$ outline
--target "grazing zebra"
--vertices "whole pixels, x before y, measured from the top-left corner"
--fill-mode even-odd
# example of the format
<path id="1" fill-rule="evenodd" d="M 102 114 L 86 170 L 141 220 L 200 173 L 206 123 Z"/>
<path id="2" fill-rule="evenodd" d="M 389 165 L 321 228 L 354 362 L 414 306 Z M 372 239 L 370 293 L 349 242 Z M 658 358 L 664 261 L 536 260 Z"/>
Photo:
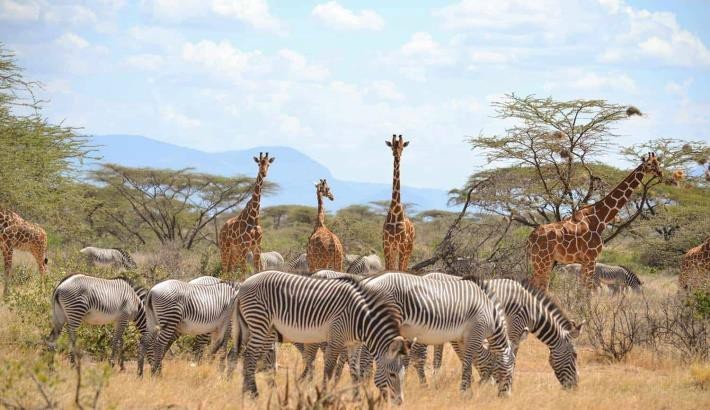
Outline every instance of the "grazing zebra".
<path id="1" fill-rule="evenodd" d="M 636 292 L 640 292 L 642 284 L 638 276 L 625 266 L 617 266 L 600 263 L 596 263 L 593 278 L 595 285 L 603 284 L 609 288 L 615 294 L 626 289 L 630 289 Z M 570 264 L 560 267 L 561 272 L 572 274 L 579 277 L 581 269 L 581 264 Z"/>
<path id="2" fill-rule="evenodd" d="M 145 305 L 148 325 L 153 343 L 153 349 L 152 374 L 160 374 L 163 357 L 168 346 L 180 335 L 194 335 L 211 334 L 212 338 L 211 354 L 215 354 L 223 343 L 230 321 L 230 317 L 239 288 L 237 283 L 220 282 L 213 284 L 191 284 L 176 280 L 166 280 L 155 285 L 148 293 Z M 214 281 L 207 278 L 197 278 L 204 282 Z"/>
<path id="3" fill-rule="evenodd" d="M 233 327 L 233 340 L 246 342 L 243 365 L 244 391 L 254 396 L 258 395 L 254 374 L 257 359 L 271 341 L 271 335 L 275 330 L 280 340 L 308 344 L 327 342 L 323 383 L 325 387 L 332 376 L 338 355 L 344 348 L 353 346 L 360 341 L 373 353 L 377 364 L 375 383 L 380 390 L 397 403 L 402 403 L 404 370 L 402 360 L 408 349 L 406 342 L 399 334 L 400 318 L 395 308 L 380 297 L 361 286 L 358 282 L 348 278 L 334 279 L 322 279 L 274 271 L 267 271 L 251 276 L 243 282 L 237 301 L 234 321 L 241 325 Z"/>
<path id="4" fill-rule="evenodd" d="M 373 275 L 379 273 L 383 270 L 383 266 L 381 260 L 378 255 L 374 254 L 362 256 L 356 260 L 348 267 L 347 272 L 357 274 L 368 276 L 366 275 Z"/>
<path id="5" fill-rule="evenodd" d="M 358 259 L 360 258 L 360 255 L 352 254 L 346 254 L 344 257 L 344 269 L 347 270 L 350 265 Z"/>
<path id="6" fill-rule="evenodd" d="M 313 374 L 313 366 L 318 350 L 322 350 L 324 357 L 327 346 L 327 342 L 316 344 L 311 344 L 305 345 L 301 343 L 293 343 L 302 355 L 304 364 L 304 369 L 298 380 L 311 379 Z M 340 279 L 347 278 L 355 280 L 359 280 L 364 278 L 360 275 L 338 272 L 331 270 L 321 270 L 314 273 L 311 277 L 325 279 Z M 334 380 L 337 382 L 340 378 L 345 362 L 348 356 L 347 351 L 344 350 L 339 354 L 336 366 L 334 370 Z M 356 367 L 351 364 L 351 374 L 354 378 L 358 377 L 353 372 Z M 350 359 L 355 359 L 355 356 Z"/>
<path id="7" fill-rule="evenodd" d="M 423 344 L 439 345 L 448 342 L 457 342 L 462 354 L 462 378 L 460 388 L 463 392 L 471 386 L 472 362 L 479 362 L 484 356 L 484 341 L 488 340 L 488 349 L 494 356 L 496 366 L 494 376 L 498 384 L 499 395 L 508 395 L 511 389 L 514 364 L 514 353 L 507 335 L 505 315 L 494 295 L 474 280 L 436 281 L 405 273 L 391 272 L 365 279 L 362 282 L 367 289 L 374 291 L 394 302 L 402 317 L 401 334 L 410 340 L 416 340 Z"/>
<path id="8" fill-rule="evenodd" d="M 92 266 L 102 265 L 107 266 L 112 266 L 117 268 L 136 269 L 137 266 L 135 262 L 128 252 L 122 249 L 116 248 L 108 248 L 86 247 L 80 250 L 79 252 L 86 256 L 88 264 Z"/>
<path id="9" fill-rule="evenodd" d="M 284 267 L 284 260 L 283 256 L 279 253 L 275 251 L 271 251 L 269 252 L 265 252 L 260 254 L 261 267 L 262 270 L 282 270 Z M 253 255 L 251 252 L 247 254 L 247 263 L 253 265 Z"/>
<path id="10" fill-rule="evenodd" d="M 519 345 L 526 337 L 528 332 L 534 334 L 539 340 L 547 345 L 550 351 L 550 364 L 559 382 L 566 388 L 573 388 L 578 384 L 577 355 L 572 340 L 579 336 L 583 322 L 578 324 L 568 319 L 562 310 L 543 292 L 527 284 L 523 284 L 510 279 L 493 279 L 483 282 L 483 286 L 496 297 L 507 317 L 508 334 L 516 356 Z M 493 364 L 491 355 L 484 354 L 485 358 L 481 362 L 478 368 L 482 382 L 488 380 L 491 376 Z M 426 356 L 426 349 L 422 350 L 418 347 L 412 347 L 412 355 L 420 355 L 414 362 L 421 379 L 423 372 L 423 362 Z M 436 272 L 427 275 L 423 278 L 441 280 L 459 280 L 459 277 Z M 441 366 L 441 346 L 435 346 L 435 353 L 434 369 Z"/>
<path id="11" fill-rule="evenodd" d="M 137 286 L 132 286 L 128 280 L 124 278 L 106 279 L 93 277 L 80 274 L 73 274 L 62 279 L 53 292 L 52 299 L 52 330 L 47 339 L 48 347 L 53 351 L 56 347 L 56 341 L 65 325 L 69 334 L 72 350 L 70 354 L 70 361 L 74 363 L 74 352 L 76 341 L 76 332 L 81 323 L 85 322 L 92 325 L 103 325 L 115 323 L 110 362 L 113 367 L 117 354 L 120 368 L 124 370 L 123 345 L 123 334 L 129 321 L 133 321 L 141 335 L 141 341 L 138 356 L 138 374 L 142 375 L 148 335 L 144 306 L 142 300 L 146 293 L 145 289 Z"/>
<path id="12" fill-rule="evenodd" d="M 291 259 L 288 264 L 287 268 L 288 272 L 292 273 L 303 274 L 309 274 L 309 269 L 307 259 L 307 253 L 302 253 L 297 256 Z"/>

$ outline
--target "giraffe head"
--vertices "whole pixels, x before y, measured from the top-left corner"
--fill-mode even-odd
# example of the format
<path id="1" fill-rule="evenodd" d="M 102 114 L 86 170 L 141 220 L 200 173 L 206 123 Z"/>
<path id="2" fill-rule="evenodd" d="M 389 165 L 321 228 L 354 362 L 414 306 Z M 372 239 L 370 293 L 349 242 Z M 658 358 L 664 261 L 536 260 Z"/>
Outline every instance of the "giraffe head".
<path id="1" fill-rule="evenodd" d="M 334 196 L 330 190 L 330 189 L 326 181 L 326 179 L 322 179 L 317 183 L 315 185 L 317 192 L 317 194 L 323 197 L 326 197 L 332 201 L 334 200 Z"/>
<path id="2" fill-rule="evenodd" d="M 662 174 L 659 162 L 655 153 L 651 152 L 647 156 L 642 158 L 643 162 L 642 167 L 642 171 L 646 174 L 652 174 L 657 177 L 661 178 Z"/>
<path id="3" fill-rule="evenodd" d="M 258 157 L 253 157 L 254 161 L 259 165 L 259 173 L 262 177 L 266 177 L 267 172 L 270 164 L 274 162 L 275 157 L 270 157 L 268 152 L 264 153 L 260 152 Z"/>
<path id="4" fill-rule="evenodd" d="M 392 141 L 385 141 L 387 146 L 391 147 L 393 154 L 397 158 L 401 156 L 403 149 L 409 145 L 409 141 L 405 141 L 401 135 L 396 136 L 396 134 L 392 136 Z"/>

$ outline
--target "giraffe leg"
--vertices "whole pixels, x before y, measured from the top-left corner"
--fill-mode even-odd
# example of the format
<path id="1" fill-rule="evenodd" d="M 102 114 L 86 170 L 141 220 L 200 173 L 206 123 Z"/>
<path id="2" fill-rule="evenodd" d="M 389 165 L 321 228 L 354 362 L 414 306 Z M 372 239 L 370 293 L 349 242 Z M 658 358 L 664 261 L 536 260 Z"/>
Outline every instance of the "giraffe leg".
<path id="1" fill-rule="evenodd" d="M 394 270 L 398 267 L 397 266 L 395 262 L 396 253 L 393 249 L 389 244 L 385 243 L 384 250 L 385 265 L 385 269 L 389 271 Z"/>
<path id="2" fill-rule="evenodd" d="M 531 259 L 533 264 L 533 275 L 531 279 L 531 283 L 535 288 L 543 290 L 547 290 L 549 286 L 550 276 L 553 263 L 552 259 L 545 259 L 537 255 L 533 255 Z"/>
<path id="3" fill-rule="evenodd" d="M 45 253 L 42 249 L 33 249 L 32 252 L 33 256 L 35 259 L 38 266 L 38 269 L 40 273 L 44 276 L 46 274 Z"/>
<path id="4" fill-rule="evenodd" d="M 231 246 L 225 244 L 220 248 L 221 264 L 221 272 L 223 276 L 231 272 L 231 264 L 232 258 L 231 253 Z"/>
<path id="5" fill-rule="evenodd" d="M 262 230 L 260 226 L 256 226 L 255 229 L 254 243 L 253 247 L 254 265 L 256 272 L 260 272 L 262 269 L 260 256 L 261 252 L 261 248 Z"/>
<path id="6" fill-rule="evenodd" d="M 400 253 L 399 270 L 403 272 L 407 272 L 408 270 L 409 261 L 412 251 L 413 247 L 412 243 L 405 245 L 405 249 L 402 251 Z"/>
<path id="7" fill-rule="evenodd" d="M 7 242 L 3 241 L 2 244 L 2 249 L 4 265 L 4 281 L 3 298 L 5 298 L 9 295 L 10 281 L 12 265 L 12 261 L 13 251 Z"/>
<path id="8" fill-rule="evenodd" d="M 581 269 L 581 281 L 580 286 L 585 288 L 589 290 L 593 290 L 597 288 L 597 286 L 594 280 L 595 261 L 593 260 L 590 262 L 586 262 L 582 264 Z"/>

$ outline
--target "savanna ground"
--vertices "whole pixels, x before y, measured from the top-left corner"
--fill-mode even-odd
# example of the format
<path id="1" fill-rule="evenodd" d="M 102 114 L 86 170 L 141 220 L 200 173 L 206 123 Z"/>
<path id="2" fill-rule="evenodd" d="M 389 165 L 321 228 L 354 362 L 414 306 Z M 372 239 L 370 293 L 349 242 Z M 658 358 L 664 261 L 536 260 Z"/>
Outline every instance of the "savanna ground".
<path id="1" fill-rule="evenodd" d="M 430 361 L 427 370 L 430 385 L 421 387 L 412 368 L 407 371 L 404 409 L 463 408 L 473 406 L 480 408 L 643 408 L 693 409 L 710 408 L 710 363 L 702 360 L 682 358 L 671 349 L 637 345 L 619 361 L 611 360 L 592 346 L 584 332 L 578 342 L 580 384 L 574 391 L 563 391 L 548 364 L 548 349 L 531 335 L 523 344 L 518 354 L 512 398 L 497 398 L 495 386 L 488 384 L 480 386 L 476 383 L 470 393 L 459 393 L 460 366 L 453 352 L 447 346 L 442 369 L 438 374 L 431 374 Z M 233 379 L 229 380 L 221 372 L 217 361 L 204 360 L 198 364 L 191 360 L 188 340 L 174 346 L 172 356 L 166 359 L 162 377 L 137 379 L 135 360 L 128 360 L 124 373 L 109 367 L 103 359 L 108 352 L 108 329 L 84 328 L 79 335 L 83 352 L 79 402 L 82 407 L 111 408 L 351 408 L 386 407 L 390 405 L 378 401 L 375 387 L 369 383 L 361 401 L 353 401 L 349 388 L 350 380 L 346 370 L 339 384 L 325 394 L 316 392 L 322 376 L 322 359 L 319 354 L 315 382 L 296 385 L 294 381 L 302 368 L 301 356 L 291 345 L 280 348 L 274 390 L 268 386 L 269 374 L 261 373 L 257 375 L 260 397 L 255 401 L 241 394 L 241 361 Z M 78 260 L 58 258 L 46 279 L 39 278 L 28 257 L 18 256 L 13 295 L 0 306 L 0 406 L 15 408 L 77 407 L 77 371 L 70 366 L 66 353 L 67 345 L 66 334 L 60 340 L 60 352 L 55 356 L 54 371 L 49 370 L 43 339 L 50 330 L 50 297 L 53 286 L 63 275 L 81 268 Z M 640 300 L 667 297 L 677 292 L 675 276 L 657 274 L 641 276 L 646 288 L 643 296 L 626 296 Z M 135 352 L 135 333 L 129 332 L 127 344 L 128 358 Z M 112 276 L 112 271 L 97 271 L 97 275 Z M 607 294 L 597 298 L 610 298 Z"/>

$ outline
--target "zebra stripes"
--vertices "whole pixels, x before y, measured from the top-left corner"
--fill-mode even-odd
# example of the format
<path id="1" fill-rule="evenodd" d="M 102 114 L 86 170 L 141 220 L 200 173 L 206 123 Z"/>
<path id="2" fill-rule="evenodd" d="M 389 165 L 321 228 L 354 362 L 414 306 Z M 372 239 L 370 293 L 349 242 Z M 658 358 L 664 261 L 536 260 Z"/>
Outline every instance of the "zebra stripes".
<path id="1" fill-rule="evenodd" d="M 146 311 L 148 326 L 152 336 L 153 344 L 152 374 L 160 374 L 162 359 L 169 344 L 179 335 L 192 335 L 211 334 L 212 338 L 211 354 L 216 353 L 224 340 L 238 291 L 238 284 L 229 284 L 221 281 L 215 284 L 191 284 L 176 280 L 166 280 L 151 288 L 146 299 Z"/>
<path id="2" fill-rule="evenodd" d="M 257 359 L 270 343 L 272 332 L 276 332 L 280 340 L 308 344 L 327 342 L 324 377 L 323 381 L 324 387 L 331 378 L 338 354 L 346 347 L 361 341 L 372 352 L 377 363 L 375 385 L 399 404 L 403 399 L 402 383 L 404 374 L 402 359 L 407 353 L 408 347 L 405 341 L 399 334 L 400 316 L 395 308 L 376 294 L 367 290 L 356 281 L 348 278 L 334 279 L 323 279 L 290 274 L 276 271 L 266 271 L 252 276 L 244 281 L 240 290 L 235 311 L 235 318 L 241 326 L 233 326 L 233 338 L 246 344 L 243 365 L 244 391 L 254 396 L 258 395 L 254 375 Z"/>
<path id="3" fill-rule="evenodd" d="M 375 254 L 370 254 L 372 255 L 361 256 L 355 260 L 348 266 L 347 271 L 349 273 L 357 274 L 362 275 L 373 275 L 379 273 L 383 270 L 383 266 L 379 256 Z"/>
<path id="4" fill-rule="evenodd" d="M 606 286 L 615 294 L 629 288 L 635 292 L 640 292 L 643 284 L 635 273 L 625 266 L 617 266 L 600 263 L 596 263 L 593 278 L 594 282 L 598 287 L 601 283 Z M 567 264 L 559 269 L 563 272 L 573 274 L 578 277 L 581 270 L 581 264 Z"/>
<path id="5" fill-rule="evenodd" d="M 484 348 L 484 341 L 488 341 L 488 350 L 495 357 L 494 376 L 497 381 L 500 395 L 510 395 L 514 365 L 514 356 L 506 330 L 506 320 L 501 306 L 497 303 L 495 295 L 482 288 L 478 282 L 471 280 L 445 281 L 436 281 L 405 273 L 391 272 L 362 280 L 364 286 L 393 302 L 402 317 L 401 333 L 408 339 L 422 343 L 436 345 L 448 342 L 458 342 L 462 355 L 462 375 L 460 388 L 464 391 L 470 387 L 473 362 L 482 357 Z"/>
<path id="6" fill-rule="evenodd" d="M 129 321 L 133 321 L 141 334 L 141 344 L 138 357 L 138 375 L 142 374 L 148 334 L 146 326 L 146 318 L 141 296 L 145 296 L 145 290 L 139 287 L 134 287 L 125 278 L 107 279 L 97 278 L 80 274 L 74 274 L 62 279 L 53 292 L 52 299 L 52 330 L 47 339 L 48 345 L 52 351 L 56 346 L 56 339 L 60 336 L 62 329 L 66 326 L 72 346 L 70 358 L 74 363 L 74 352 L 76 341 L 76 331 L 82 322 L 93 325 L 115 324 L 112 342 L 112 353 L 110 362 L 112 366 L 118 355 L 120 369 L 124 369 L 123 356 L 123 334 Z"/>
<path id="7" fill-rule="evenodd" d="M 127 251 L 119 248 L 108 248 L 86 247 L 80 250 L 80 253 L 86 256 L 88 264 L 92 266 L 101 265 L 112 266 L 117 268 L 132 269 L 136 269 L 137 267 L 136 263 Z"/>
<path id="8" fill-rule="evenodd" d="M 579 335 L 582 325 L 569 320 L 561 309 L 543 292 L 527 284 L 523 284 L 510 279 L 493 279 L 482 282 L 482 286 L 496 297 L 507 317 L 508 333 L 515 355 L 520 343 L 525 339 L 528 332 L 532 333 L 542 342 L 547 345 L 550 351 L 550 364 L 559 382 L 566 388 L 573 388 L 578 384 L 577 355 L 572 341 Z M 491 355 L 485 350 L 477 368 L 482 381 L 489 380 L 493 371 L 494 363 Z M 434 273 L 423 276 L 426 279 L 450 281 L 461 280 L 458 277 L 441 273 Z M 413 352 L 419 357 L 414 361 L 421 379 L 423 372 L 422 348 L 412 348 Z M 435 368 L 441 364 L 441 346 L 435 346 Z M 427 351 L 423 349 L 424 359 Z"/>

